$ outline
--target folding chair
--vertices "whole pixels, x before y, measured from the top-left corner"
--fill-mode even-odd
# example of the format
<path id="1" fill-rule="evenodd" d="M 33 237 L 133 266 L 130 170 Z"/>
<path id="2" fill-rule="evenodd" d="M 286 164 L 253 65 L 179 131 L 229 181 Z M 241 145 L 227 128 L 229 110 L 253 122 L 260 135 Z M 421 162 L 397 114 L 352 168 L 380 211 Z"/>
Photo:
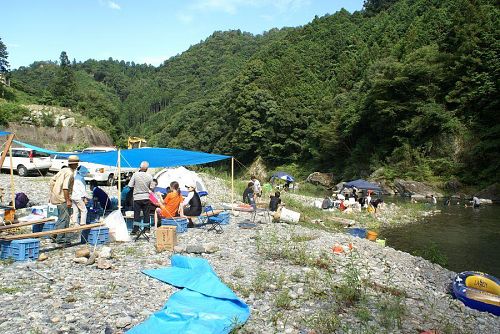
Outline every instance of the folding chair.
<path id="1" fill-rule="evenodd" d="M 138 240 L 142 235 L 149 243 L 150 239 L 149 237 L 146 233 L 151 227 L 151 214 L 148 218 L 146 223 L 144 222 L 144 218 L 139 222 L 134 221 L 133 224 L 133 230 L 136 226 L 138 229 L 138 231 L 134 240 L 134 241 L 138 241 Z"/>
<path id="2" fill-rule="evenodd" d="M 210 224 L 210 226 L 207 231 L 214 231 L 218 234 L 223 233 L 223 229 L 221 225 L 222 218 L 215 214 L 214 211 L 213 207 L 210 205 L 205 206 L 205 207 L 203 211 L 206 215 L 202 215 L 198 216 L 198 219 L 201 225 L 206 225 Z M 207 215 L 211 213 L 212 215 L 210 216 Z"/>

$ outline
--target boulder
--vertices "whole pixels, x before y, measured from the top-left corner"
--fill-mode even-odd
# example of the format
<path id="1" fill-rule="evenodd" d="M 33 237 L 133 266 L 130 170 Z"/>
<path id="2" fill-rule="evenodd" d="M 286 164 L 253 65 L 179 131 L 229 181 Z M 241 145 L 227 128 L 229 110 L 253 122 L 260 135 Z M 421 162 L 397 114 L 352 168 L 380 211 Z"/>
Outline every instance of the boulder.
<path id="1" fill-rule="evenodd" d="M 332 188 L 334 185 L 333 173 L 327 173 L 316 172 L 312 173 L 307 177 L 306 182 L 308 182 L 316 185 L 320 185 L 326 188 Z"/>
<path id="2" fill-rule="evenodd" d="M 396 194 L 395 190 L 390 186 L 388 181 L 384 180 L 381 180 L 377 181 L 382 191 L 383 196 L 384 195 L 388 195 L 392 196 Z"/>
<path id="3" fill-rule="evenodd" d="M 75 257 L 78 258 L 82 257 L 87 258 L 90 256 L 90 251 L 86 246 L 85 248 L 81 248 L 76 250 L 75 253 Z"/>
<path id="4" fill-rule="evenodd" d="M 403 196 L 414 197 L 414 195 L 420 195 L 426 197 L 430 197 L 432 194 L 436 197 L 443 197 L 443 194 L 439 192 L 431 187 L 421 182 L 409 180 L 396 179 L 394 182 L 394 185 L 398 192 Z"/>
<path id="5" fill-rule="evenodd" d="M 97 268 L 102 269 L 110 269 L 112 266 L 111 262 L 107 260 L 102 258 L 98 258 L 97 261 Z"/>
<path id="6" fill-rule="evenodd" d="M 99 256 L 100 258 L 109 259 L 112 257 L 112 249 L 110 247 L 104 246 L 103 246 L 99 252 Z"/>
<path id="7" fill-rule="evenodd" d="M 253 175 L 262 183 L 266 182 L 268 179 L 268 173 L 263 159 L 259 156 L 251 165 L 245 175 L 249 178 Z"/>
<path id="8" fill-rule="evenodd" d="M 494 202 L 500 202 L 500 183 L 495 183 L 475 194 L 478 198 L 485 199 L 489 199 Z"/>

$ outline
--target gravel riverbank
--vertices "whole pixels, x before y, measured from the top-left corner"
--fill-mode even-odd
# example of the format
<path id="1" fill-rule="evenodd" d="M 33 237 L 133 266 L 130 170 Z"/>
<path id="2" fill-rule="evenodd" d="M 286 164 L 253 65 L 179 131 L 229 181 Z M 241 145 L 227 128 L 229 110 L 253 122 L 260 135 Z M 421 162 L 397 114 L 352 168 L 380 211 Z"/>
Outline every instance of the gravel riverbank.
<path id="1" fill-rule="evenodd" d="M 224 227 L 224 233 L 218 234 L 201 229 L 190 229 L 187 233 L 179 234 L 177 252 L 207 259 L 221 279 L 233 289 L 251 308 L 251 317 L 238 333 L 414 333 L 434 329 L 442 333 L 496 333 L 500 325 L 500 318 L 468 308 L 447 293 L 448 286 L 455 273 L 418 257 L 341 233 L 333 233 L 301 226 L 278 223 L 258 224 L 257 229 L 239 229 L 236 223 L 251 217 L 247 212 L 231 217 L 231 223 Z M 109 244 L 113 254 L 107 261 L 111 269 L 99 269 L 95 264 L 87 265 L 74 262 L 76 246 L 57 250 L 52 243 L 42 238 L 42 250 L 49 258 L 42 262 L 0 263 L 0 333 L 121 333 L 144 320 L 152 313 L 160 309 L 176 288 L 142 275 L 140 270 L 168 266 L 172 252 L 156 253 L 153 240 Z M 15 176 L 15 190 L 25 192 L 32 202 L 45 203 L 47 198 L 48 177 L 19 178 Z M 228 191 L 221 180 L 204 176 L 211 203 L 229 202 Z M 0 174 L 0 187 L 9 188 L 8 174 Z M 335 245 L 343 249 L 338 255 L 331 252 Z M 264 216 L 257 219 L 265 223 Z"/>

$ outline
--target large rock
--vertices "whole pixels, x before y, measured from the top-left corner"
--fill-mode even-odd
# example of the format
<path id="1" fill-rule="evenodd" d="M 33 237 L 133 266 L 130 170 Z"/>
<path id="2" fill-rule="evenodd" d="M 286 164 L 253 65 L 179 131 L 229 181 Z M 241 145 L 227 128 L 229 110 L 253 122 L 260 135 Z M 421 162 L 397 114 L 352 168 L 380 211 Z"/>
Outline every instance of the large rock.
<path id="1" fill-rule="evenodd" d="M 314 172 L 307 177 L 306 181 L 313 184 L 318 185 L 324 186 L 326 188 L 332 188 L 334 185 L 333 173 L 328 173 Z"/>
<path id="2" fill-rule="evenodd" d="M 500 183 L 496 183 L 491 185 L 477 193 L 476 194 L 477 197 L 483 199 L 489 199 L 493 201 L 494 202 L 500 202 Z"/>
<path id="3" fill-rule="evenodd" d="M 394 182 L 395 187 L 401 196 L 415 197 L 415 195 L 421 195 L 429 198 L 432 194 L 436 197 L 443 197 L 443 194 L 439 192 L 431 187 L 421 182 L 409 180 L 396 179 Z"/>
<path id="4" fill-rule="evenodd" d="M 268 180 L 268 173 L 263 159 L 259 156 L 251 165 L 248 170 L 246 174 L 249 180 L 252 175 L 253 175 L 262 183 L 267 182 Z"/>

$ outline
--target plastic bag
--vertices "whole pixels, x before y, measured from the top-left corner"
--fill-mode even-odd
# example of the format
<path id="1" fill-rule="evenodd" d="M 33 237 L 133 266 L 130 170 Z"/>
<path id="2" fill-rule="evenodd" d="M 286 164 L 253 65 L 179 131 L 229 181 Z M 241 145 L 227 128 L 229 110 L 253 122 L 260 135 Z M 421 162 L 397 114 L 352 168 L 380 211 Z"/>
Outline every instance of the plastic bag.
<path id="1" fill-rule="evenodd" d="M 107 216 L 104 220 L 105 226 L 109 228 L 109 233 L 111 241 L 126 242 L 130 242 L 131 238 L 128 232 L 126 224 L 121 212 L 122 211 L 116 210 Z"/>

